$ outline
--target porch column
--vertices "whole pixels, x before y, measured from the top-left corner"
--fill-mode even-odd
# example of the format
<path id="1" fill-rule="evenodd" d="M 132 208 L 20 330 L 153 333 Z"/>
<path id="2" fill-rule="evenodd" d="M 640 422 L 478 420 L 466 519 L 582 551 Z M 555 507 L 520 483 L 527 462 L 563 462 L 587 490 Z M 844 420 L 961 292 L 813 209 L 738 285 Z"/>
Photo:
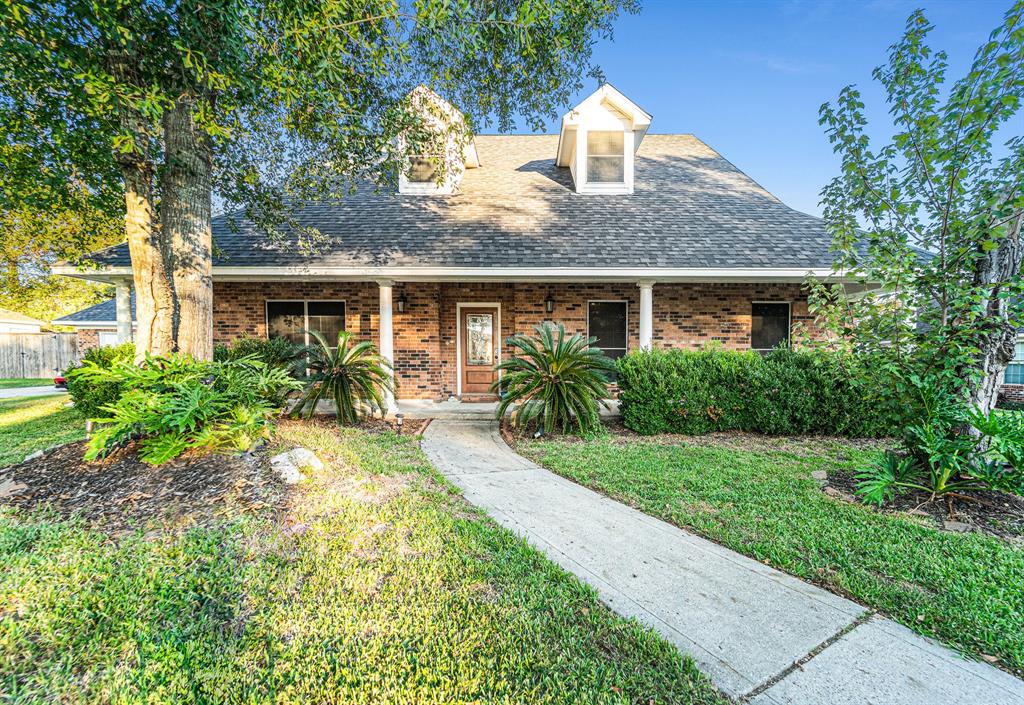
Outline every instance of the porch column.
<path id="1" fill-rule="evenodd" d="M 116 324 L 117 340 L 119 344 L 131 341 L 133 337 L 132 325 L 133 321 L 130 298 L 131 286 L 127 280 L 117 282 L 115 290 Z"/>
<path id="2" fill-rule="evenodd" d="M 394 361 L 392 288 L 393 280 L 379 280 L 379 341 L 379 354 L 394 366 Z M 385 392 L 385 401 L 389 412 L 393 412 L 396 407 L 394 397 L 390 392 Z M 392 370 L 392 381 L 394 381 L 394 375 Z"/>
<path id="3" fill-rule="evenodd" d="M 652 347 L 653 335 L 653 280 L 642 280 L 637 283 L 640 290 L 639 337 L 639 347 L 644 350 L 650 350 Z"/>

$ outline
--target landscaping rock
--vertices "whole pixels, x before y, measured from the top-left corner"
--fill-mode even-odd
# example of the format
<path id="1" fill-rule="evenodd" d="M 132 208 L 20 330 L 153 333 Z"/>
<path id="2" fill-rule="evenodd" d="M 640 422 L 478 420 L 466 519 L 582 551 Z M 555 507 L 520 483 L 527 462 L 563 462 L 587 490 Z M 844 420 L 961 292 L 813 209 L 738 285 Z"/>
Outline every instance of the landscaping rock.
<path id="1" fill-rule="evenodd" d="M 823 470 L 816 470 L 811 473 L 811 478 L 820 482 L 826 482 L 828 478 L 827 471 Z"/>
<path id="2" fill-rule="evenodd" d="M 23 462 L 27 462 L 38 459 L 38 458 L 42 458 L 45 454 L 43 450 L 37 450 L 24 458 Z"/>
<path id="3" fill-rule="evenodd" d="M 300 470 L 304 468 L 315 471 L 322 470 L 324 466 L 322 461 L 311 451 L 305 448 L 300 447 L 276 455 L 271 458 L 271 467 L 284 483 L 291 485 L 299 482 L 306 478 Z"/>
<path id="4" fill-rule="evenodd" d="M 20 483 L 9 477 L 0 477 L 0 499 L 5 499 L 21 493 L 28 487 L 24 484 Z"/>
<path id="5" fill-rule="evenodd" d="M 966 532 L 971 531 L 972 527 L 968 524 L 961 522 L 947 520 L 943 522 L 943 528 L 948 531 L 957 532 Z"/>

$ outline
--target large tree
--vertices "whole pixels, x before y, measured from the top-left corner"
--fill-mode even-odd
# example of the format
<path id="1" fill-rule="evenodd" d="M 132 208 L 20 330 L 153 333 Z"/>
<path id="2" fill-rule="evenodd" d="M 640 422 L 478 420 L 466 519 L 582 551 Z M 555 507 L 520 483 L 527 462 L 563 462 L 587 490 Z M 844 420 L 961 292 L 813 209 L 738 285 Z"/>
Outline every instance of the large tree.
<path id="1" fill-rule="evenodd" d="M 0 127 L 7 142 L 66 173 L 86 172 L 90 189 L 104 188 L 113 165 L 124 197 L 125 222 L 137 294 L 139 348 L 158 353 L 177 348 L 203 358 L 211 354 L 211 203 L 215 196 L 228 206 L 239 206 L 271 233 L 296 232 L 290 215 L 307 200 L 342 197 L 358 182 L 394 183 L 404 158 L 394 147 L 400 141 L 418 152 L 433 138 L 407 97 L 414 86 L 424 82 L 459 105 L 474 127 L 493 121 L 505 129 L 518 117 L 534 127 L 567 101 L 590 71 L 594 38 L 610 34 L 612 21 L 620 10 L 635 10 L 635 0 L 225 0 L 46 2 L 13 0 L 0 30 Z"/>
<path id="2" fill-rule="evenodd" d="M 858 89 L 845 87 L 836 103 L 823 105 L 820 117 L 842 162 L 842 172 L 823 191 L 824 215 L 840 255 L 837 268 L 869 285 L 881 284 L 881 291 L 867 297 L 818 296 L 819 313 L 828 314 L 846 340 L 882 359 L 878 371 L 889 370 L 899 379 L 938 386 L 987 412 L 995 403 L 999 378 L 1013 356 L 1021 316 L 1022 215 L 1024 211 L 1024 140 L 1020 133 L 1020 106 L 1024 91 L 1024 2 L 1017 1 L 1006 14 L 1003 23 L 978 50 L 966 75 L 947 85 L 947 54 L 930 50 L 927 40 L 932 27 L 920 10 L 909 17 L 903 38 L 891 48 L 887 63 L 873 72 L 884 88 L 896 131 L 891 141 L 877 148 L 867 136 L 868 118 Z"/>

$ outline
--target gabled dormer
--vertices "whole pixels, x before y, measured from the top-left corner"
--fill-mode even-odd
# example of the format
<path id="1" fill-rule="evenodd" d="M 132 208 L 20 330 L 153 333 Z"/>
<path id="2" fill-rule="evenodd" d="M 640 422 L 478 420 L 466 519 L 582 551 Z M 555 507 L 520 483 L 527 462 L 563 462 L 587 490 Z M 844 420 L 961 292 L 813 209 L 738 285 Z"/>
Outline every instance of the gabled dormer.
<path id="1" fill-rule="evenodd" d="M 461 182 L 465 169 L 478 167 L 479 163 L 471 132 L 463 114 L 456 108 L 428 87 L 421 85 L 411 91 L 407 99 L 411 110 L 419 116 L 421 125 L 417 128 L 415 140 L 404 135 L 399 137 L 398 146 L 403 159 L 399 171 L 399 190 L 400 194 L 425 195 L 443 195 L 455 192 Z"/>
<path id="2" fill-rule="evenodd" d="M 562 119 L 556 164 L 570 169 L 577 192 L 583 194 L 633 194 L 634 180 L 634 156 L 651 123 L 651 116 L 609 84 L 605 84 L 566 114 Z"/>

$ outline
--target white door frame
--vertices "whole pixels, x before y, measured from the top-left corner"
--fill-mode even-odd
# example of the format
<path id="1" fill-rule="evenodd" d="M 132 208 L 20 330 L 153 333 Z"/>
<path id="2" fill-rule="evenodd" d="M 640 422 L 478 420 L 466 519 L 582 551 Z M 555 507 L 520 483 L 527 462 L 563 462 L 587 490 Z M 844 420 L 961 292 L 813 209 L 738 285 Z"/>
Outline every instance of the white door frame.
<path id="1" fill-rule="evenodd" d="M 457 396 L 462 397 L 462 353 L 461 338 L 462 308 L 495 308 L 497 312 L 495 343 L 497 354 L 497 364 L 501 364 L 502 349 L 501 302 L 456 302 L 456 350 L 457 354 L 456 365 L 457 383 L 456 388 Z M 499 370 L 498 376 L 499 380 L 503 374 Z"/>

